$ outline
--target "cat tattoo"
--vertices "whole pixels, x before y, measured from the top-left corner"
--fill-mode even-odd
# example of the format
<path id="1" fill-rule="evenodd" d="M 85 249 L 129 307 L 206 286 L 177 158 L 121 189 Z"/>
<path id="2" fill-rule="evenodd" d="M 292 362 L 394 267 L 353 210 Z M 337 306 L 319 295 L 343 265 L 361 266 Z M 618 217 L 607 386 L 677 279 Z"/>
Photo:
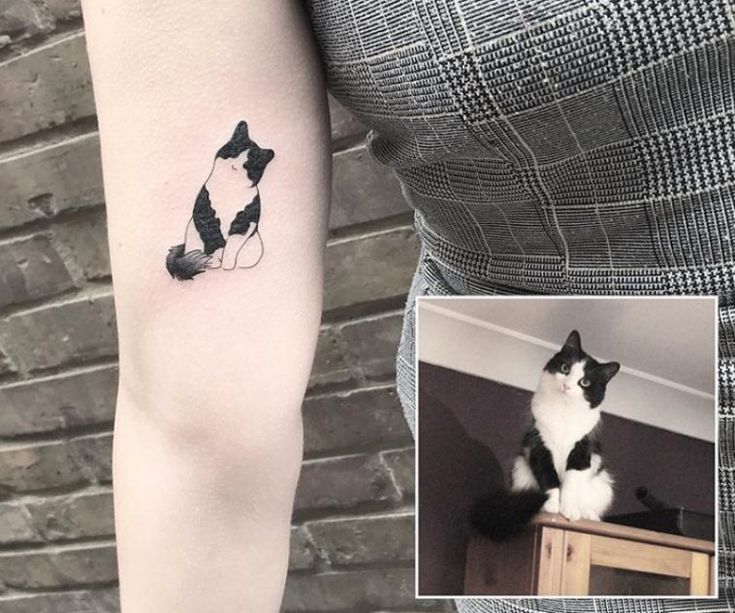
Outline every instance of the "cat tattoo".
<path id="1" fill-rule="evenodd" d="M 179 280 L 190 280 L 200 273 L 213 269 L 232 270 L 236 268 L 252 268 L 261 260 L 264 250 L 259 231 L 261 201 L 258 185 L 267 166 L 276 157 L 273 150 L 260 148 L 249 136 L 247 122 L 239 121 L 230 140 L 217 151 L 212 168 L 195 201 L 192 215 L 186 227 L 184 243 L 171 247 L 166 258 L 166 268 L 172 277 Z M 227 229 L 226 238 L 222 229 Z"/>

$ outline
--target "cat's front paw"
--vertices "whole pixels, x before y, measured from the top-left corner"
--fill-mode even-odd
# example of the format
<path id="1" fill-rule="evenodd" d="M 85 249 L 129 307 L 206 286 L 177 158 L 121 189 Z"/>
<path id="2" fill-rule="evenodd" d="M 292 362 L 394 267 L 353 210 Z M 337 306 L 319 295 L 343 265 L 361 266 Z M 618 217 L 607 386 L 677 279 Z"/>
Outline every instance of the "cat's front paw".
<path id="1" fill-rule="evenodd" d="M 548 497 L 542 508 L 543 511 L 550 513 L 558 513 L 560 509 L 560 492 L 559 488 L 553 488 L 546 492 Z"/>
<path id="2" fill-rule="evenodd" d="M 592 511 L 587 511 L 581 514 L 583 520 L 584 519 L 585 519 L 593 521 L 601 521 L 601 519 L 600 515 Z"/>
<path id="3" fill-rule="evenodd" d="M 577 505 L 567 502 L 562 501 L 559 512 L 565 517 L 571 521 L 577 520 L 581 518 L 581 514 L 580 510 Z"/>
<path id="4" fill-rule="evenodd" d="M 218 269 L 222 267 L 222 257 L 224 252 L 224 248 L 219 248 L 209 255 L 209 258 L 207 262 L 207 268 L 212 269 Z"/>

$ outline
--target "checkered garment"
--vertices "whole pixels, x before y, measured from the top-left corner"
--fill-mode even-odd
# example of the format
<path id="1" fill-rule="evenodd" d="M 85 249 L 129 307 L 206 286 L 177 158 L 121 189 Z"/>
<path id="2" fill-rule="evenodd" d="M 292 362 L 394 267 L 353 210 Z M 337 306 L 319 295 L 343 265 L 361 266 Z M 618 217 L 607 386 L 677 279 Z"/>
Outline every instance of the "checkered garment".
<path id="1" fill-rule="evenodd" d="M 458 599 L 459 612 L 551 611 L 642 612 L 735 610 L 735 225 L 735 10 L 731 0 L 307 0 L 306 6 L 322 54 L 330 91 L 370 127 L 367 144 L 374 158 L 394 169 L 414 214 L 415 225 L 423 245 L 409 294 L 397 362 L 398 393 L 415 435 L 414 358 L 414 297 L 421 295 L 490 294 L 717 294 L 720 299 L 719 431 L 720 435 L 720 500 L 719 599 Z"/>

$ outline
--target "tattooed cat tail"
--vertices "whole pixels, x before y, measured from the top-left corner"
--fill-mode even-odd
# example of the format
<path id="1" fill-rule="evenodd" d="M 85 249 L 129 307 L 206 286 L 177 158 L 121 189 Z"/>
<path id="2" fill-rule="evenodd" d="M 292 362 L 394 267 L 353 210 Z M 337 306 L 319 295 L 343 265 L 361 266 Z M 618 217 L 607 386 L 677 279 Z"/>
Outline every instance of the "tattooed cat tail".
<path id="1" fill-rule="evenodd" d="M 529 489 L 516 491 L 510 491 L 498 488 L 490 491 L 476 501 L 472 508 L 470 521 L 473 527 L 481 534 L 496 542 L 508 540 L 518 535 L 524 530 L 531 520 L 542 508 L 547 499 L 547 494 L 538 490 Z"/>
<path id="2" fill-rule="evenodd" d="M 166 258 L 166 267 L 170 275 L 174 278 L 180 280 L 188 280 L 193 279 L 196 275 L 205 271 L 211 258 L 205 254 L 200 250 L 195 250 L 185 253 L 185 245 L 182 244 L 171 247 Z"/>

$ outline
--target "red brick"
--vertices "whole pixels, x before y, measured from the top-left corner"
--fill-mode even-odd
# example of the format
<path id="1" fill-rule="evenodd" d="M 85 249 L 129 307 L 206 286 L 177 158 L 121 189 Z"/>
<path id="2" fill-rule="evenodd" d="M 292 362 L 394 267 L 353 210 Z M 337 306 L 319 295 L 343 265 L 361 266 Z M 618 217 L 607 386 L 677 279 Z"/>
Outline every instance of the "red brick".
<path id="1" fill-rule="evenodd" d="M 381 457 L 392 473 L 395 481 L 403 494 L 412 498 L 415 494 L 415 448 L 411 447 L 404 449 L 387 451 L 381 452 Z"/>
<path id="2" fill-rule="evenodd" d="M 51 488 L 55 488 L 92 482 L 108 482 L 111 478 L 111 450 L 112 436 L 107 434 L 79 437 L 66 441 L 10 445 L 0 448 L 0 487 L 17 491 L 28 491 Z"/>
<path id="3" fill-rule="evenodd" d="M 416 265 L 419 251 L 419 242 L 414 230 L 410 228 L 404 227 L 373 234 L 334 242 L 328 245 L 325 258 L 325 281 L 324 310 L 327 311 L 360 303 L 400 296 L 407 294 Z"/>
<path id="4" fill-rule="evenodd" d="M 8 141 L 72 121 L 93 116 L 95 112 L 90 73 L 84 38 L 82 34 L 76 34 L 9 61 L 2 66 L 2 79 L 4 86 L 0 91 L 0 107 L 5 109 L 0 118 L 0 142 Z"/>
<path id="5" fill-rule="evenodd" d="M 384 515 L 371 515 L 354 518 L 343 518 L 309 522 L 305 524 L 317 548 L 326 555 L 331 565 L 365 564 L 383 562 L 410 561 L 414 559 L 414 534 L 415 528 L 413 512 Z"/>
<path id="6" fill-rule="evenodd" d="M 109 536 L 114 535 L 114 520 L 112 491 L 98 492 L 59 496 L 55 496 L 26 503 L 28 511 L 36 530 L 48 541 L 67 540 L 72 540 L 90 537 Z"/>
<path id="7" fill-rule="evenodd" d="M 399 495 L 391 478 L 380 458 L 373 455 L 353 455 L 332 459 L 308 461 L 303 464 L 296 495 L 295 512 L 350 509 L 362 504 L 379 504 L 383 506 L 398 499 Z"/>
<path id="8" fill-rule="evenodd" d="M 337 142 L 359 136 L 366 133 L 367 129 L 354 114 L 333 97 L 329 94 L 328 98 L 330 117 L 332 140 Z"/>
<path id="9" fill-rule="evenodd" d="M 34 528 L 30 515 L 24 505 L 15 503 L 0 504 L 0 543 L 5 544 L 34 542 L 42 540 L 41 536 Z"/>
<path id="10" fill-rule="evenodd" d="M 324 395 L 307 399 L 303 406 L 305 442 L 305 453 L 337 452 L 342 450 L 368 448 L 380 444 L 388 445 L 398 441 L 410 441 L 411 436 L 402 413 L 395 389 L 391 386 Z"/>
<path id="11" fill-rule="evenodd" d="M 0 343 L 5 349 L 12 348 L 11 359 L 29 371 L 59 366 L 68 363 L 78 363 L 97 358 L 117 356 L 117 343 L 114 308 L 111 294 L 102 292 L 92 297 L 78 298 L 70 301 L 13 315 L 0 324 Z"/>
<path id="12" fill-rule="evenodd" d="M 330 572 L 313 575 L 290 575 L 287 581 L 282 611 L 288 613 L 360 611 L 366 611 L 384 608 L 395 610 L 407 609 L 422 610 L 434 610 L 443 605 L 432 600 L 418 600 L 414 598 L 414 572 L 412 568 L 378 569 Z"/>
<path id="13" fill-rule="evenodd" d="M 120 613 L 118 588 L 97 589 L 26 595 L 11 595 L 0 598 L 0 610 L 4 613 Z"/>
<path id="14" fill-rule="evenodd" d="M 116 398 L 118 371 L 116 366 L 97 368 L 76 373 L 59 375 L 11 384 L 0 388 L 0 405 L 3 409 L 0 413 L 0 436 L 8 436 L 49 431 L 93 424 L 111 422 L 114 417 Z"/>
<path id="15" fill-rule="evenodd" d="M 36 300 L 58 294 L 73 287 L 74 282 L 68 269 L 51 244 L 47 235 L 39 234 L 32 237 L 0 244 L 0 296 L 0 307 Z"/>
<path id="16" fill-rule="evenodd" d="M 399 312 L 376 316 L 344 325 L 340 330 L 340 335 L 343 341 L 348 360 L 358 365 L 364 376 L 369 379 L 383 379 L 394 374 L 397 350 L 403 322 L 403 313 Z"/>
<path id="17" fill-rule="evenodd" d="M 72 264 L 76 270 L 80 270 L 85 280 L 97 280 L 111 275 L 105 209 L 101 207 L 95 207 L 84 213 L 54 225 L 52 240 L 56 250 L 61 254 L 64 260 Z"/>
<path id="18" fill-rule="evenodd" d="M 0 580 L 7 586 L 18 589 L 33 589 L 57 587 L 77 586 L 115 581 L 117 577 L 116 555 L 114 544 L 92 544 L 94 545 L 70 546 L 59 549 L 23 552 L 0 553 Z"/>
<path id="19" fill-rule="evenodd" d="M 320 329 L 309 385 L 310 389 L 322 388 L 350 381 L 352 377 L 352 372 L 342 356 L 337 337 L 332 326 L 325 326 Z"/>
<path id="20" fill-rule="evenodd" d="M 313 568 L 317 557 L 311 538 L 307 530 L 303 527 L 292 527 L 290 537 L 289 570 L 303 570 Z"/>
<path id="21" fill-rule="evenodd" d="M 374 160 L 363 146 L 334 154 L 333 160 L 333 176 L 332 207 L 329 224 L 331 229 L 367 222 L 411 211 L 402 193 L 399 182 L 392 170 Z"/>
<path id="22" fill-rule="evenodd" d="M 98 135 L 94 133 L 9 158 L 0 161 L 0 188 L 3 194 L 3 205 L 0 209 L 0 228 L 7 228 L 46 218 L 70 209 L 98 205 L 104 201 Z"/>

